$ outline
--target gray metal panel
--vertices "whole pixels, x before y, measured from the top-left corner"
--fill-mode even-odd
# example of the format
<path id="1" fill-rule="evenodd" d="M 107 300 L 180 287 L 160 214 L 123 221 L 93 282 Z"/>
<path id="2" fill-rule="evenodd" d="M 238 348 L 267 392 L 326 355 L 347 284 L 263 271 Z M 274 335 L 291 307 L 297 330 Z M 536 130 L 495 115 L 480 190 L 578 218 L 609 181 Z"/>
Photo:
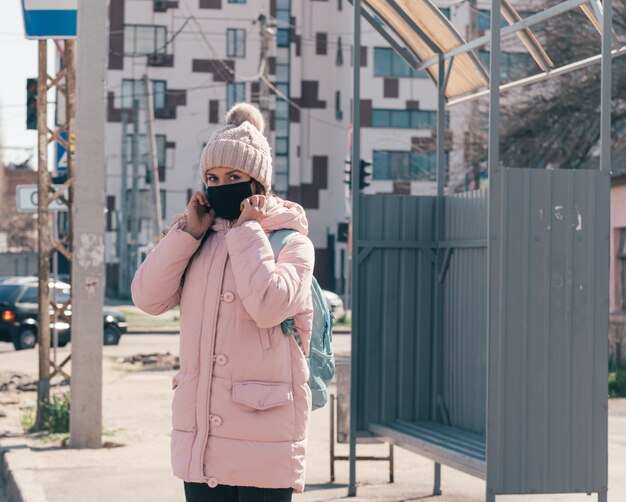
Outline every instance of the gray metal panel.
<path id="1" fill-rule="evenodd" d="M 584 170 L 570 171 L 562 170 L 502 169 L 492 174 L 490 205 L 488 383 L 487 460 L 487 484 L 489 493 L 519 493 L 596 492 L 605 489 L 607 462 L 607 382 L 609 177 L 599 171 Z"/>
<path id="2" fill-rule="evenodd" d="M 411 421 L 429 418 L 430 394 L 429 390 L 430 372 L 430 341 L 432 329 L 432 294 L 433 266 L 428 257 L 429 248 L 421 245 L 433 242 L 434 198 L 385 194 L 362 196 L 359 254 L 367 251 L 362 244 L 373 247 L 359 265 L 360 283 L 357 299 L 365 308 L 360 309 L 359 345 L 352 359 L 357 361 L 358 391 L 357 432 L 368 432 L 370 423 L 383 423 L 399 419 Z M 413 242 L 415 247 L 393 247 L 398 241 Z"/>
<path id="3" fill-rule="evenodd" d="M 487 225 L 487 191 L 474 191 L 445 198 L 445 212 L 446 216 L 444 238 L 450 245 L 449 265 L 443 278 L 444 292 L 443 359 L 443 400 L 446 406 L 451 425 L 479 434 L 485 434 L 486 386 L 486 278 L 487 254 L 486 247 Z M 482 247 L 456 247 L 460 241 L 483 241 Z"/>

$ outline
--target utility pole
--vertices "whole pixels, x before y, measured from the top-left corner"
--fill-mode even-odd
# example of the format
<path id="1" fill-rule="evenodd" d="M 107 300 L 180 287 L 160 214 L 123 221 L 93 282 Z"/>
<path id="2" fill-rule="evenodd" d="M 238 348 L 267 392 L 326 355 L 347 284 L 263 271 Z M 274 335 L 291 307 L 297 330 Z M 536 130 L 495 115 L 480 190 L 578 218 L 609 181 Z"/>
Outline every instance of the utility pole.
<path id="1" fill-rule="evenodd" d="M 120 197 L 121 211 L 121 216 L 120 223 L 118 227 L 118 257 L 119 261 L 118 272 L 118 296 L 122 298 L 127 298 L 129 289 L 129 264 L 128 241 L 128 208 L 127 199 L 128 183 L 127 172 L 128 168 L 127 151 L 127 135 L 128 111 L 122 108 L 122 127 L 121 150 L 121 193 Z"/>
<path id="2" fill-rule="evenodd" d="M 41 430 L 44 421 L 43 410 L 43 403 L 49 401 L 50 379 L 50 319 L 49 304 L 50 253 L 49 249 L 50 237 L 48 192 L 50 185 L 50 176 L 48 170 L 47 148 L 48 144 L 47 105 L 48 80 L 47 65 L 47 39 L 38 41 L 38 74 L 37 107 L 38 155 L 38 299 L 39 321 L 38 343 L 39 349 L 39 374 L 37 404 L 36 425 L 37 430 Z"/>
<path id="3" fill-rule="evenodd" d="M 271 96 L 269 88 L 265 82 L 269 77 L 269 66 L 267 63 L 268 59 L 270 42 L 273 36 L 271 29 L 267 24 L 267 18 L 262 10 L 257 20 L 259 23 L 261 43 L 260 61 L 260 65 L 262 76 L 260 80 L 259 95 L 259 107 L 266 124 L 270 124 L 270 112 L 269 108 L 270 96 Z M 269 135 L 269 127 L 267 127 L 265 134 Z"/>
<path id="4" fill-rule="evenodd" d="M 68 320 L 64 313 L 72 301 L 58 307 L 50 296 L 49 284 L 51 256 L 56 252 L 60 252 L 71 262 L 73 258 L 72 245 L 73 220 L 71 216 L 73 195 L 73 180 L 74 166 L 73 159 L 74 135 L 75 85 L 74 40 L 65 39 L 64 44 L 64 68 L 53 77 L 47 74 L 47 49 L 46 40 L 39 40 L 39 66 L 37 108 L 38 150 L 38 291 L 39 331 L 38 335 L 39 353 L 39 376 L 36 423 L 36 429 L 41 430 L 44 424 L 43 403 L 49 400 L 50 382 L 57 374 L 69 381 L 70 375 L 62 369 L 71 360 L 71 353 L 59 364 L 50 360 L 50 322 L 55 322 L 60 318 Z M 56 139 L 67 151 L 68 174 L 67 179 L 58 189 L 53 188 L 48 170 L 47 145 Z M 47 91 L 54 86 L 65 98 L 65 122 L 53 132 L 47 126 Z M 69 214 L 67 231 L 61 240 L 51 235 L 49 205 L 54 199 L 60 199 L 68 208 Z M 60 135 L 64 130 L 67 134 L 67 141 Z M 65 197 L 66 190 L 70 194 Z M 49 315 L 52 307 L 53 315 Z"/>
<path id="5" fill-rule="evenodd" d="M 139 143 L 140 139 L 139 130 L 139 100 L 135 98 L 133 93 L 133 128 L 132 169 L 132 187 L 130 205 L 131 229 L 131 237 L 129 277 L 133 277 L 136 268 L 138 253 L 138 226 L 139 222 L 138 211 L 138 187 L 139 165 Z"/>
<path id="6" fill-rule="evenodd" d="M 148 164 L 147 168 L 151 171 L 151 185 L 153 218 L 153 237 L 152 241 L 155 245 L 161 236 L 162 232 L 162 219 L 160 189 L 158 166 L 158 160 L 155 127 L 153 92 L 152 82 L 146 73 L 144 76 L 146 121 L 146 130 L 148 146 Z"/>
<path id="7" fill-rule="evenodd" d="M 106 116 L 105 111 L 105 74 L 107 51 L 107 2 L 96 2 L 88 0 L 78 0 L 77 36 L 80 41 L 78 45 L 77 64 L 76 129 L 80 131 L 76 145 L 76 162 L 79 167 L 75 173 L 74 230 L 72 288 L 73 301 L 72 326 L 72 368 L 71 391 L 72 401 L 70 421 L 70 447 L 75 448 L 99 448 L 102 444 L 102 366 L 104 282 L 105 182 L 105 159 L 104 152 Z"/>

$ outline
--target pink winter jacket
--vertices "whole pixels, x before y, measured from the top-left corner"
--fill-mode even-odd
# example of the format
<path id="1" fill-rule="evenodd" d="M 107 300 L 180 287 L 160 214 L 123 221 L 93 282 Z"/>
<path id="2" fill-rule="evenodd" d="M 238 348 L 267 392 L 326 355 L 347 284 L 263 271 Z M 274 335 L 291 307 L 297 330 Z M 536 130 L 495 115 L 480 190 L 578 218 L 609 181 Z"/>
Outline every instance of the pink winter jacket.
<path id="1" fill-rule="evenodd" d="M 131 286 L 133 303 L 147 313 L 157 316 L 180 303 L 180 370 L 173 378 L 171 457 L 173 473 L 187 482 L 207 482 L 212 488 L 219 484 L 271 488 L 293 487 L 295 492 L 303 492 L 305 483 L 305 456 L 311 400 L 306 359 L 293 336 L 284 335 L 279 323 L 293 316 L 304 346 L 308 350 L 312 321 L 311 281 L 314 262 L 314 248 L 307 236 L 308 226 L 303 209 L 297 204 L 273 197 L 265 219 L 260 223 L 252 220 L 232 229 L 229 222 L 218 218 L 209 237 L 187 271 L 181 288 L 181 277 L 190 258 L 201 242 L 183 230 L 187 222 L 181 222 L 172 228 L 147 257 L 135 275 Z M 285 245 L 276 262 L 267 235 L 276 229 L 293 229 L 300 232 Z"/>

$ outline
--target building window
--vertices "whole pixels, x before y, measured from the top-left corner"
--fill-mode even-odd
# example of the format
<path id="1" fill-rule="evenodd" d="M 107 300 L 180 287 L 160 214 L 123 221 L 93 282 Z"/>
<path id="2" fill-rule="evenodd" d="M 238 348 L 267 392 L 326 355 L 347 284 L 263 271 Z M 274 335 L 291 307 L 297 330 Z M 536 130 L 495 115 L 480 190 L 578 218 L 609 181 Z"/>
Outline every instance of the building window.
<path id="1" fill-rule="evenodd" d="M 156 134 L 157 154 L 157 163 L 159 168 L 164 168 L 166 164 L 166 135 Z M 148 161 L 148 156 L 149 146 L 146 134 L 139 134 L 138 157 L 138 162 L 141 164 L 147 165 Z M 129 164 L 133 164 L 134 134 L 126 134 L 126 158 Z"/>
<path id="2" fill-rule="evenodd" d="M 437 128 L 436 127 L 437 111 L 424 110 L 405 110 L 383 109 L 372 109 L 372 127 L 387 128 L 433 129 Z"/>
<path id="3" fill-rule="evenodd" d="M 327 53 L 327 33 L 316 33 L 316 54 L 319 55 L 326 55 Z"/>
<path id="4" fill-rule="evenodd" d="M 209 103 L 209 123 L 219 123 L 219 104 L 218 100 L 210 100 Z"/>
<path id="5" fill-rule="evenodd" d="M 235 103 L 247 100 L 246 99 L 246 87 L 244 83 L 227 82 L 227 108 L 230 109 Z"/>
<path id="6" fill-rule="evenodd" d="M 490 30 L 490 10 L 480 9 L 477 14 L 477 26 L 478 30 L 482 32 Z M 535 13 L 533 11 L 518 11 L 519 15 L 523 19 Z M 505 18 L 501 16 L 500 23 L 500 27 L 503 28 L 509 25 Z"/>
<path id="7" fill-rule="evenodd" d="M 288 142 L 287 138 L 277 138 L 275 142 L 275 151 L 276 155 L 287 155 L 288 153 Z"/>
<path id="8" fill-rule="evenodd" d="M 337 5 L 338 11 L 342 11 L 343 9 L 343 2 L 342 0 L 338 0 L 338 4 Z"/>
<path id="9" fill-rule="evenodd" d="M 535 64 L 530 54 L 526 52 L 501 52 L 500 71 L 502 81 L 511 81 L 517 78 L 520 78 L 527 74 Z M 490 51 L 481 50 L 479 53 L 479 57 L 486 69 L 489 69 L 490 61 Z"/>
<path id="10" fill-rule="evenodd" d="M 342 120 L 343 116 L 343 113 L 341 109 L 341 91 L 337 90 L 335 94 L 335 115 L 337 120 Z"/>
<path id="11" fill-rule="evenodd" d="M 228 3 L 233 4 L 245 4 L 246 2 L 246 0 L 228 0 Z"/>
<path id="12" fill-rule="evenodd" d="M 392 48 L 374 47 L 374 75 L 380 77 L 402 77 L 423 78 L 427 78 L 428 76 L 425 70 L 413 70 Z"/>
<path id="13" fill-rule="evenodd" d="M 139 100 L 139 105 L 141 109 L 145 106 L 145 101 L 146 91 L 143 79 L 133 80 L 125 78 L 122 82 L 122 88 L 121 107 L 124 109 L 133 109 L 133 99 Z M 166 81 L 162 80 L 152 80 L 154 111 L 166 109 L 167 91 Z"/>
<path id="14" fill-rule="evenodd" d="M 374 150 L 373 155 L 373 180 L 421 181 L 431 181 L 436 179 L 436 152 L 418 152 L 402 151 Z M 448 153 L 446 152 L 445 162 L 448 163 Z"/>
<path id="15" fill-rule="evenodd" d="M 161 53 L 166 53 L 167 26 L 126 24 L 124 27 L 124 51 L 125 55 L 133 56 L 138 55 L 147 55 Z"/>
<path id="16" fill-rule="evenodd" d="M 336 61 L 336 65 L 338 66 L 342 66 L 343 64 L 343 58 L 342 39 L 340 35 L 337 40 Z"/>
<path id="17" fill-rule="evenodd" d="M 228 28 L 227 31 L 227 57 L 239 57 L 241 58 L 245 57 L 246 47 L 246 31 L 243 29 L 238 29 Z"/>

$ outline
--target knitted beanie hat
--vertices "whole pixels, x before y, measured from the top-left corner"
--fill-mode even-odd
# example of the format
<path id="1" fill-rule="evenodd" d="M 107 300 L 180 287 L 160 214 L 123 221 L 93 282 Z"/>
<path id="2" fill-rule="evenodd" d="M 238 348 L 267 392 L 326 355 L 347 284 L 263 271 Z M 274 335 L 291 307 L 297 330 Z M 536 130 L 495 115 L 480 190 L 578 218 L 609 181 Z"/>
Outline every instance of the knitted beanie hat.
<path id="1" fill-rule="evenodd" d="M 264 187 L 266 194 L 271 190 L 272 168 L 272 162 L 269 144 L 263 133 L 265 126 L 264 118 L 259 110 L 251 104 L 242 102 L 234 105 L 227 113 L 225 119 L 226 125 L 214 132 L 201 152 L 200 166 L 203 180 L 206 186 L 206 179 L 207 171 L 215 167 L 228 167 L 246 173 L 259 182 Z"/>

